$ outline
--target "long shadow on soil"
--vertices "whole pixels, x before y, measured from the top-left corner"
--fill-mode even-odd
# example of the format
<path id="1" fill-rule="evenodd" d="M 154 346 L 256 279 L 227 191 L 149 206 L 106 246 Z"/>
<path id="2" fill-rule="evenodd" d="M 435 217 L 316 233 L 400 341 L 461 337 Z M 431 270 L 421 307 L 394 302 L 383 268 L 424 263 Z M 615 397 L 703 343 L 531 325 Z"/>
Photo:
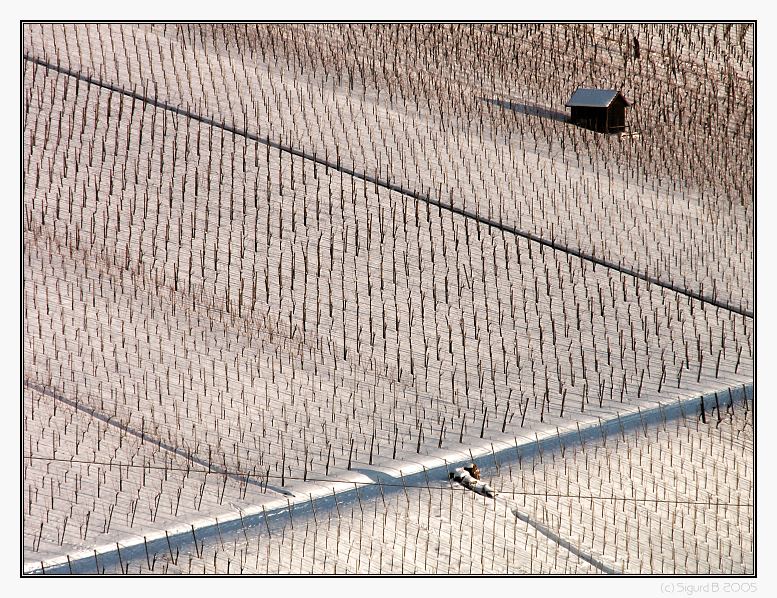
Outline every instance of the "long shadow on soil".
<path id="1" fill-rule="evenodd" d="M 485 102 L 502 108 L 512 110 L 519 113 L 562 122 L 568 122 L 568 114 L 558 111 L 538 105 L 518 103 L 507 100 L 503 100 L 491 98 L 480 98 Z"/>

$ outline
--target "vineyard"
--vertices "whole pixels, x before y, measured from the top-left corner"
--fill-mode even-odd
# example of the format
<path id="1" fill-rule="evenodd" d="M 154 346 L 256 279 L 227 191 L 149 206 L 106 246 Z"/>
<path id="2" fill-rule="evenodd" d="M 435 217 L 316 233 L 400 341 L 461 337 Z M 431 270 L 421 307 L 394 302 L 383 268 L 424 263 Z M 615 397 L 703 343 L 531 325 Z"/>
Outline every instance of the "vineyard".
<path id="1" fill-rule="evenodd" d="M 23 25 L 23 51 L 23 517 L 24 571 L 39 573 L 753 573 L 754 185 L 753 26 L 747 25 Z M 578 85 L 620 89 L 634 105 L 626 115 L 633 136 L 602 135 L 565 123 L 564 103 Z M 448 470 L 476 459 L 500 497 L 492 501 L 450 484 Z"/>

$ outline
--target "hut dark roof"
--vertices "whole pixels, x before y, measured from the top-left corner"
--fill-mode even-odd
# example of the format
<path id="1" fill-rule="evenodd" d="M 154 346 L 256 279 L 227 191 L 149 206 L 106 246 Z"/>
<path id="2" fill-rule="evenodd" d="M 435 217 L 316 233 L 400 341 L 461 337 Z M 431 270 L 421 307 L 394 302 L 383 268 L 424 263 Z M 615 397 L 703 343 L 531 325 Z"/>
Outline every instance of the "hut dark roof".
<path id="1" fill-rule="evenodd" d="M 567 107 L 598 107 L 605 108 L 609 106 L 616 97 L 620 96 L 627 106 L 631 104 L 618 90 L 610 90 L 590 88 L 578 88 L 573 94 L 565 105 Z"/>

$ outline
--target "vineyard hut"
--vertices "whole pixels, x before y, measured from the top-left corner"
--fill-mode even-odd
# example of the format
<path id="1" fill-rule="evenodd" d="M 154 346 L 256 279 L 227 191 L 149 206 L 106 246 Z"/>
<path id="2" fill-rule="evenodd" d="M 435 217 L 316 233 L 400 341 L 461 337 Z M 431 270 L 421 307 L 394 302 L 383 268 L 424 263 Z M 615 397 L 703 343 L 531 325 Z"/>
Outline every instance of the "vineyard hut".
<path id="1" fill-rule="evenodd" d="M 576 90 L 565 105 L 571 108 L 570 122 L 582 127 L 605 133 L 625 130 L 625 109 L 632 104 L 619 91 L 581 87 Z"/>

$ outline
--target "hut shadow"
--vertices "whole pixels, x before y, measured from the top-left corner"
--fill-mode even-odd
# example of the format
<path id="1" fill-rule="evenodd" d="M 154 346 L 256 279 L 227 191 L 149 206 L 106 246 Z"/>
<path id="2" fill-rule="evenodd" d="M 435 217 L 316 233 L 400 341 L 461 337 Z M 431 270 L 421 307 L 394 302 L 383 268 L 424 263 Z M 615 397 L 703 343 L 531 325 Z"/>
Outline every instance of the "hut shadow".
<path id="1" fill-rule="evenodd" d="M 538 105 L 518 103 L 506 100 L 502 100 L 491 98 L 480 98 L 484 101 L 490 104 L 519 113 L 562 122 L 568 122 L 569 118 L 568 114 Z"/>

